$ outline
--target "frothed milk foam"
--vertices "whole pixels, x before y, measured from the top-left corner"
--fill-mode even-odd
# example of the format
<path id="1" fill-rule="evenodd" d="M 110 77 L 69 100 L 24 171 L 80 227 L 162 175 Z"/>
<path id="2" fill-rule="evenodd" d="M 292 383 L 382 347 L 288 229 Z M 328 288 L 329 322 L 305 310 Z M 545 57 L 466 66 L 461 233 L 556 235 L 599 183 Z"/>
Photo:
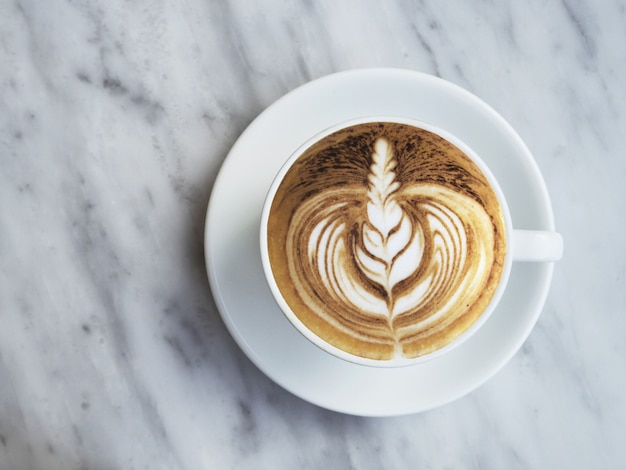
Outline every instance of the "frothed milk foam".
<path id="1" fill-rule="evenodd" d="M 283 298 L 304 325 L 323 340 L 351 354 L 369 359 L 415 358 L 442 348 L 469 329 L 490 302 L 502 274 L 506 250 L 505 226 L 499 202 L 486 177 L 474 162 L 458 148 L 437 134 L 406 124 L 387 122 L 356 124 L 336 132 L 315 143 L 300 156 L 287 172 L 274 197 L 267 224 L 268 253 L 272 272 Z"/>

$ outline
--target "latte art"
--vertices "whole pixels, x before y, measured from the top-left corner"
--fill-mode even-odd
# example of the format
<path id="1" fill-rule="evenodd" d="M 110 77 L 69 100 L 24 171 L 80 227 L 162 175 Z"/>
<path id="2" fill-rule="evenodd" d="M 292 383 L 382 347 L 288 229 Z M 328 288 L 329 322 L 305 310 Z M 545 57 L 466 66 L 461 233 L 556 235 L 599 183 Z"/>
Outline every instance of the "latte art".
<path id="1" fill-rule="evenodd" d="M 278 190 L 270 212 L 268 228 L 268 245 L 271 266 L 280 291 L 295 314 L 308 328 L 327 342 L 352 354 L 373 359 L 389 359 L 400 356 L 412 358 L 427 354 L 448 344 L 470 327 L 490 301 L 501 274 L 505 251 L 504 226 L 497 199 L 481 171 L 463 152 L 435 134 L 403 124 L 380 123 L 359 125 L 329 136 L 310 148 L 290 169 Z"/>

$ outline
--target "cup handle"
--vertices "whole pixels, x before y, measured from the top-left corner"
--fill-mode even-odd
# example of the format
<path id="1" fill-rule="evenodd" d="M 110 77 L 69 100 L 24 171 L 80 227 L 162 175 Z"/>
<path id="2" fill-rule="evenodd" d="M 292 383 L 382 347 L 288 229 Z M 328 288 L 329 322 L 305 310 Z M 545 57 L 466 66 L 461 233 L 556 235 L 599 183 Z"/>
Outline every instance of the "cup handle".
<path id="1" fill-rule="evenodd" d="M 558 261 L 563 256 L 563 240 L 560 233 L 549 231 L 525 230 L 520 230 L 514 229 L 512 239 L 512 249 L 513 261 L 540 262 L 549 262 Z"/>

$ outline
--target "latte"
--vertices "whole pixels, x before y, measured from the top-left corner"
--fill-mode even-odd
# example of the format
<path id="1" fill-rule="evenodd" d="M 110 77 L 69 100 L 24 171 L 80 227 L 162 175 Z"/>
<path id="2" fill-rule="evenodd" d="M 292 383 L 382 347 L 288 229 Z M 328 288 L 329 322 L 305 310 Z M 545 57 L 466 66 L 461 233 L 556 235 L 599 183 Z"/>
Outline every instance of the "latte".
<path id="1" fill-rule="evenodd" d="M 333 133 L 312 144 L 289 168 L 275 193 L 266 225 L 268 255 L 273 277 L 283 298 L 293 312 L 306 327 L 325 342 L 353 355 L 369 359 L 386 360 L 399 357 L 416 358 L 443 348 L 464 333 L 475 323 L 492 299 L 503 273 L 506 251 L 505 223 L 498 198 L 489 181 L 474 161 L 452 143 L 435 133 L 405 123 L 372 122 L 357 124 Z"/>

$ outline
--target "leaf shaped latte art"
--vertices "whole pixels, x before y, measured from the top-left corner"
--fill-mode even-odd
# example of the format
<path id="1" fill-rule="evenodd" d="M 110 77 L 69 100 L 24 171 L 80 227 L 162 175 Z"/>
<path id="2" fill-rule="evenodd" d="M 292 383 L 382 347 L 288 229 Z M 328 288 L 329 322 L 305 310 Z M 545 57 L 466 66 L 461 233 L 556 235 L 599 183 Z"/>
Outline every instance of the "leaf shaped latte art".
<path id="1" fill-rule="evenodd" d="M 378 139 L 375 144 L 375 151 L 372 157 L 373 162 L 370 173 L 367 209 L 367 221 L 363 226 L 363 250 L 357 243 L 355 247 L 356 261 L 364 274 L 374 282 L 380 285 L 385 291 L 389 315 L 393 312 L 394 299 L 392 293 L 393 287 L 418 269 L 423 248 L 423 235 L 418 226 L 414 229 L 409 219 L 396 200 L 396 193 L 400 185 L 393 170 L 397 165 L 390 145 L 385 139 Z"/>
<path id="2" fill-rule="evenodd" d="M 353 354 L 376 359 L 388 359 L 395 356 L 417 357 L 439 348 L 467 329 L 491 297 L 484 292 L 494 264 L 494 225 L 492 219 L 478 200 L 452 187 L 431 181 L 420 182 L 401 180 L 396 173 L 398 166 L 392 143 L 380 137 L 373 144 L 366 186 L 354 180 L 312 193 L 291 212 L 285 239 L 285 247 L 290 291 L 295 292 L 293 310 L 310 329 L 330 343 Z"/>

